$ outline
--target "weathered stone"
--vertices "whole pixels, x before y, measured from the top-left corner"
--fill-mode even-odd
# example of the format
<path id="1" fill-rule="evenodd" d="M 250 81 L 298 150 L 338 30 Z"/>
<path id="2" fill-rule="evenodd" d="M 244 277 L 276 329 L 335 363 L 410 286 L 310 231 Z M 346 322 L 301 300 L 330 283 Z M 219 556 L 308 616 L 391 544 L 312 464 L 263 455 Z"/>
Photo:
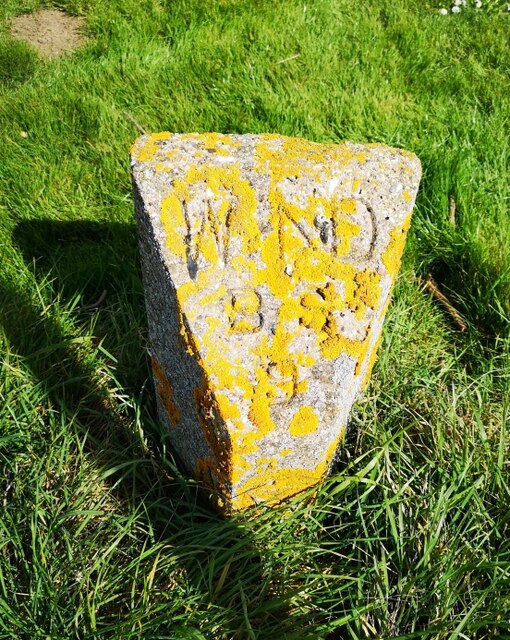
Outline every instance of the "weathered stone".
<path id="1" fill-rule="evenodd" d="M 420 177 L 420 163 L 414 155 L 379 145 L 319 144 L 274 135 L 162 134 L 141 137 L 132 149 L 132 169 L 155 382 L 161 420 L 168 426 L 172 443 L 186 469 L 217 495 L 218 504 L 228 512 L 262 502 L 274 503 L 317 483 L 326 473 L 345 428 L 351 407 L 369 379 L 393 282 L 397 274 Z"/>

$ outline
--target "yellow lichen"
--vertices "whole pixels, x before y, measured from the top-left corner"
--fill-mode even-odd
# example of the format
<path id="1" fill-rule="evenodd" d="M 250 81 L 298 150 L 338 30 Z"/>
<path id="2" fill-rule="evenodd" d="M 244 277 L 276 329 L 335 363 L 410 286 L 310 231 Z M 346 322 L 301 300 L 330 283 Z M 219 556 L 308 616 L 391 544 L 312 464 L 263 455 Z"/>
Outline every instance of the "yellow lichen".
<path id="1" fill-rule="evenodd" d="M 236 318 L 232 321 L 231 326 L 231 330 L 236 333 L 254 333 L 260 330 L 260 323 L 257 317 L 253 316 L 255 317 L 249 318 Z"/>
<path id="2" fill-rule="evenodd" d="M 315 432 L 319 425 L 319 419 L 313 410 L 311 406 L 301 406 L 292 419 L 289 428 L 290 434 L 294 436 L 305 436 Z"/>
<path id="3" fill-rule="evenodd" d="M 330 443 L 321 462 L 314 469 L 270 466 L 266 471 L 260 470 L 248 480 L 239 486 L 235 494 L 232 498 L 232 508 L 238 510 L 245 509 L 263 502 L 269 504 L 273 504 L 287 498 L 295 495 L 315 485 L 321 481 L 330 465 L 333 456 L 343 432 L 335 440 Z"/>
<path id="4" fill-rule="evenodd" d="M 212 474 L 215 480 L 214 485 L 222 487 L 226 491 L 230 483 L 231 473 L 231 446 L 230 439 L 227 435 L 222 433 L 223 427 L 220 422 L 220 412 L 209 382 L 205 375 L 202 384 L 194 390 L 195 402 L 195 413 L 203 434 L 212 454 L 212 459 L 215 464 Z"/>
<path id="5" fill-rule="evenodd" d="M 178 425 L 181 414 L 179 409 L 175 402 L 173 390 L 163 369 L 158 362 L 153 356 L 151 359 L 151 364 L 154 375 L 157 381 L 157 391 L 166 410 L 170 422 L 174 427 Z"/>
<path id="6" fill-rule="evenodd" d="M 253 313 L 258 311 L 260 306 L 260 300 L 255 291 L 246 288 L 245 290 L 238 292 L 233 295 L 233 310 L 240 313 Z"/>
<path id="7" fill-rule="evenodd" d="M 410 224 L 411 218 L 411 214 L 409 214 L 402 225 L 393 230 L 390 234 L 390 240 L 382 259 L 384 265 L 389 275 L 395 278 L 398 273 L 400 266 L 401 258 L 405 244 L 407 234 Z"/>
<path id="8" fill-rule="evenodd" d="M 208 293 L 202 296 L 201 301 L 201 306 L 205 308 L 206 307 L 219 301 L 224 298 L 227 292 L 225 285 L 221 283 L 221 285 L 213 289 Z M 213 318 L 208 318 L 208 320 L 213 320 Z"/>
<path id="9" fill-rule="evenodd" d="M 357 200 L 350 198 L 340 200 L 339 205 L 339 209 L 342 213 L 350 215 L 356 213 L 357 209 Z"/>
<path id="10" fill-rule="evenodd" d="M 166 140 L 170 138 L 172 134 L 168 132 L 163 132 L 161 133 L 151 134 L 140 147 L 140 143 L 135 143 L 131 150 L 133 157 L 139 162 L 145 162 L 153 160 L 159 148 L 158 141 Z"/>
<path id="11" fill-rule="evenodd" d="M 351 190 L 353 193 L 358 191 L 361 185 L 361 180 L 359 179 L 354 179 L 351 186 Z"/>
<path id="12" fill-rule="evenodd" d="M 367 308 L 375 309 L 379 305 L 380 297 L 380 283 L 381 277 L 378 272 L 367 269 L 367 270 L 357 272 L 354 278 L 354 282 L 356 287 L 354 298 L 355 302 L 353 307 L 356 312 L 356 316 L 359 320 L 365 316 Z"/>

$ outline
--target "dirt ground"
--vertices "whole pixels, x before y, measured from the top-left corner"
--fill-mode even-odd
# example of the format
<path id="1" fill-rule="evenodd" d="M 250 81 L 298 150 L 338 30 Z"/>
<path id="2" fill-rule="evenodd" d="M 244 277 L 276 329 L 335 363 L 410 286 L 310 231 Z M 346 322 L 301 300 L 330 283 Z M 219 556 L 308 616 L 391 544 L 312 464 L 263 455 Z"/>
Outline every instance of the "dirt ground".
<path id="1" fill-rule="evenodd" d="M 16 17 L 11 21 L 10 33 L 12 37 L 22 39 L 32 45 L 42 56 L 52 58 L 73 50 L 80 46 L 85 40 L 83 33 L 85 19 L 68 15 L 64 11 L 52 9 L 43 9 L 32 13 Z"/>

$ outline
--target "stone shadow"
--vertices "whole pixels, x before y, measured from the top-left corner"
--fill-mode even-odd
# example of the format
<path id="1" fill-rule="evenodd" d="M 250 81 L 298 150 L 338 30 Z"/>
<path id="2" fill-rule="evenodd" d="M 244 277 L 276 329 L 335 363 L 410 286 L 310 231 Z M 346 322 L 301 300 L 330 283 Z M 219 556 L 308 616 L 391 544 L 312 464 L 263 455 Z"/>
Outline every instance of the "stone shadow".
<path id="1" fill-rule="evenodd" d="M 263 560 L 247 525 L 239 527 L 235 520 L 223 519 L 205 503 L 197 484 L 180 475 L 172 457 L 167 452 L 167 441 L 156 417 L 155 397 L 145 343 L 146 325 L 141 277 L 138 261 L 135 225 L 118 223 L 35 221 L 29 220 L 18 223 L 13 234 L 13 240 L 38 284 L 51 282 L 53 306 L 72 306 L 85 330 L 90 331 L 91 314 L 94 314 L 94 337 L 108 346 L 108 352 L 116 356 L 124 350 L 124 333 L 110 316 L 126 314 L 133 331 L 127 351 L 132 356 L 136 349 L 140 352 L 132 363 L 126 355 L 118 358 L 120 364 L 115 373 L 120 388 L 131 397 L 132 403 L 117 402 L 97 372 L 94 358 L 87 360 L 76 346 L 76 331 L 66 333 L 58 316 L 30 291 L 22 291 L 0 274 L 0 302 L 4 311 L 0 319 L 12 351 L 21 356 L 55 408 L 74 418 L 69 428 L 78 430 L 99 465 L 122 469 L 136 458 L 132 474 L 113 473 L 108 480 L 123 504 L 130 503 L 133 513 L 141 500 L 157 541 L 174 546 L 184 545 L 187 550 L 183 570 L 189 572 L 190 582 L 203 596 L 203 609 L 211 605 L 210 582 L 224 581 L 227 571 L 232 578 L 242 582 L 248 561 L 253 575 L 245 589 L 261 592 L 262 581 L 266 584 L 269 600 L 274 596 L 274 590 L 262 574 Z M 135 424 L 134 405 L 138 406 L 150 454 L 142 450 Z M 232 596 L 232 605 L 240 625 L 246 614 L 242 600 Z M 234 576 L 238 554 L 246 561 L 239 565 L 239 575 Z M 139 398 L 144 387 L 148 390 L 140 404 Z"/>
<path id="2" fill-rule="evenodd" d="M 96 451 L 99 459 L 113 467 L 136 455 L 139 442 L 132 428 L 132 406 L 140 403 L 155 459 L 151 463 L 152 474 L 156 473 L 157 456 L 167 450 L 166 434 L 158 423 L 155 405 L 155 398 L 147 352 L 145 311 L 137 251 L 136 230 L 134 225 L 118 223 L 41 221 L 21 221 L 14 230 L 13 239 L 38 284 L 51 287 L 54 304 L 72 309 L 75 327 L 89 334 L 91 321 L 93 325 L 94 344 L 99 344 L 116 359 L 115 376 L 120 388 L 130 396 L 132 402 L 116 406 L 107 387 L 98 375 L 96 360 L 92 357 L 86 358 L 76 347 L 76 330 L 66 333 L 55 313 L 27 291 L 20 290 L 4 278 L 0 280 L 0 298 L 6 311 L 1 318 L 12 349 L 21 356 L 34 375 L 42 384 L 51 402 L 76 418 L 76 424 L 86 433 L 89 446 Z M 164 490 L 171 503 L 173 493 L 189 492 L 189 505 L 192 510 L 200 498 L 196 483 L 189 482 L 179 474 L 170 456 L 163 464 L 169 463 L 176 477 Z M 160 484 L 160 479 L 148 476 L 132 479 L 143 484 L 135 488 L 125 487 L 125 496 L 138 495 Z M 20 333 L 20 321 L 26 329 Z M 212 510 L 209 515 L 212 519 L 217 517 Z"/>
<path id="3" fill-rule="evenodd" d="M 128 224 L 85 221 L 61 222 L 61 221 L 21 221 L 15 228 L 13 239 L 23 256 L 25 262 L 34 273 L 36 281 L 52 288 L 53 298 L 66 308 L 70 307 L 78 325 L 82 325 L 85 333 L 89 332 L 92 321 L 94 340 L 116 359 L 115 376 L 121 389 L 129 394 L 136 404 L 141 396 L 142 407 L 155 456 L 168 449 L 167 431 L 158 424 L 156 403 L 165 399 L 153 387 L 148 346 L 144 299 L 137 247 L 136 226 Z M 18 290 L 3 278 L 0 282 L 0 295 L 11 312 L 4 314 L 3 325 L 13 349 L 22 357 L 33 373 L 43 384 L 48 396 L 55 405 L 64 407 L 69 415 L 76 415 L 77 422 L 87 432 L 90 443 L 97 439 L 96 448 L 102 457 L 110 457 L 109 463 L 122 462 L 119 458 L 136 448 L 136 439 L 128 425 L 134 416 L 125 415 L 126 406 L 115 406 L 106 387 L 98 378 L 94 358 L 84 358 L 75 347 L 76 332 L 66 335 L 56 317 L 27 293 Z M 198 384 L 202 382 L 203 374 L 194 357 L 184 354 L 188 361 L 178 363 L 176 376 L 184 370 L 194 375 Z M 200 485 L 180 477 L 179 483 L 194 495 L 191 501 L 203 503 L 205 492 L 199 491 Z M 27 331 L 19 332 L 20 323 L 27 327 Z"/>
<path id="4" fill-rule="evenodd" d="M 121 500 L 130 503 L 134 510 L 142 498 L 157 541 L 182 550 L 183 564 L 192 595 L 201 594 L 192 601 L 197 613 L 189 611 L 189 621 L 175 628 L 171 621 L 161 623 L 160 632 L 167 637 L 204 637 L 196 631 L 202 614 L 228 622 L 224 638 L 271 638 L 278 629 L 282 638 L 309 640 L 317 636 L 307 613 L 290 615 L 289 604 L 296 596 L 295 586 L 287 585 L 278 565 L 254 538 L 249 525 L 240 521 L 223 519 L 203 503 L 196 484 L 180 476 L 174 463 L 167 455 L 165 433 L 157 423 L 156 395 L 152 382 L 146 344 L 146 321 L 135 224 L 86 222 L 27 221 L 18 223 L 12 239 L 38 284 L 52 282 L 55 305 L 75 305 L 78 329 L 81 323 L 85 334 L 93 317 L 95 336 L 118 361 L 116 376 L 121 388 L 135 400 L 146 384 L 148 390 L 141 404 L 144 432 L 150 435 L 151 457 L 141 456 L 138 439 L 132 428 L 134 416 L 119 408 L 97 376 L 94 361 L 84 362 L 75 346 L 76 333 L 66 335 L 61 323 L 29 292 L 20 291 L 0 275 L 0 302 L 11 311 L 0 319 L 8 336 L 11 348 L 19 354 L 43 386 L 52 403 L 77 418 L 71 427 L 86 435 L 88 448 L 102 465 L 106 463 L 111 469 L 141 457 L 131 475 L 114 474 L 109 478 Z M 116 324 L 116 315 L 127 317 L 125 324 Z M 20 333 L 20 318 L 27 330 Z"/>

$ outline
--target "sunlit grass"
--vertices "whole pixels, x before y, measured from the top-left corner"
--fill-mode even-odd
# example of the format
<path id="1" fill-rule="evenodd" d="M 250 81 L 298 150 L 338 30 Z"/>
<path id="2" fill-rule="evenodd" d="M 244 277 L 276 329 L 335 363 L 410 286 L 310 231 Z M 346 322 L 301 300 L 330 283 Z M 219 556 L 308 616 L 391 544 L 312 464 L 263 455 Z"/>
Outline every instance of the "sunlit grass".
<path id="1" fill-rule="evenodd" d="M 488 4 L 442 17 L 437 2 L 373 0 L 360 6 L 351 0 L 249 1 L 72 0 L 55 3 L 87 18 L 88 43 L 73 55 L 49 62 L 7 36 L 8 17 L 42 5 L 37 1 L 7 0 L 0 10 L 0 348 L 0 638 L 310 639 L 371 638 L 482 639 L 510 637 L 509 355 L 510 265 L 508 118 L 510 107 L 508 85 L 510 17 Z M 332 476 L 320 487 L 278 509 L 243 514 L 224 522 L 198 496 L 195 484 L 180 475 L 156 418 L 147 355 L 147 340 L 127 154 L 138 132 L 126 112 L 148 131 L 275 132 L 322 141 L 382 142 L 415 151 L 423 163 L 423 177 L 407 248 L 372 381 L 356 409 Z M 429 273 L 468 326 L 465 333 L 423 285 Z"/>

